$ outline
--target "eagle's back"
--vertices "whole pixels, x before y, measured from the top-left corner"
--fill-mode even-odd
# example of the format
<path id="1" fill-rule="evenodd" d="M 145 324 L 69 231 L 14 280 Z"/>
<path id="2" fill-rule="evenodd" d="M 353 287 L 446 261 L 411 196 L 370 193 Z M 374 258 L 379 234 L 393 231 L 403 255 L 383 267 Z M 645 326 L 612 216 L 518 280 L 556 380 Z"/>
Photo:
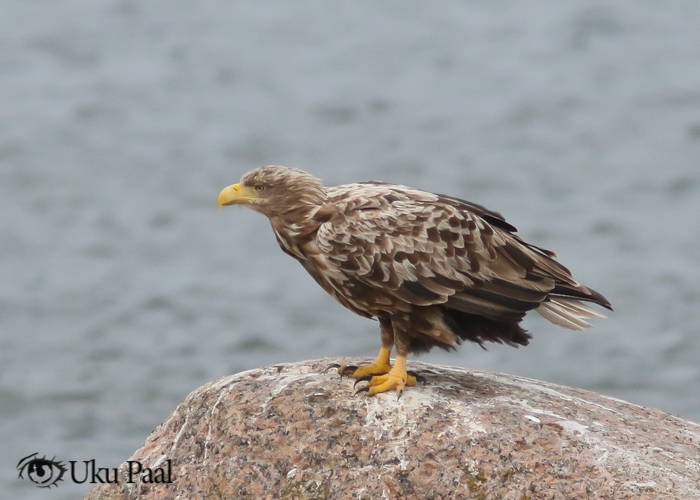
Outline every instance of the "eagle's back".
<path id="1" fill-rule="evenodd" d="M 406 311 L 412 306 L 438 306 L 495 321 L 519 322 L 528 311 L 535 309 L 553 322 L 572 329 L 580 329 L 589 325 L 584 319 L 599 315 L 579 301 L 595 302 L 609 308 L 607 300 L 599 294 L 577 283 L 566 268 L 553 259 L 553 253 L 525 242 L 514 233 L 515 229 L 499 214 L 467 201 L 397 185 L 375 182 L 367 182 L 327 188 L 328 203 L 334 206 L 334 215 L 320 225 L 314 241 L 332 283 L 333 296 L 342 296 L 369 315 L 377 315 L 378 311 Z"/>

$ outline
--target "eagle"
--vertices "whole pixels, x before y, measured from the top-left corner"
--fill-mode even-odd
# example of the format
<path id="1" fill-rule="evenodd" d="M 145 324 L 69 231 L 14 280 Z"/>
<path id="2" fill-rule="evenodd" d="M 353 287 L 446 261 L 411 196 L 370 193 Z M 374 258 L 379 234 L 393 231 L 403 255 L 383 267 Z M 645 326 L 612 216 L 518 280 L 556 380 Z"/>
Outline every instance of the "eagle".
<path id="1" fill-rule="evenodd" d="M 243 204 L 268 217 L 278 243 L 284 252 L 296 259 L 325 291 L 347 308 L 364 317 L 378 319 L 382 345 L 376 360 L 368 366 L 339 366 L 338 372 L 367 382 L 359 390 L 372 395 L 395 389 L 400 396 L 405 386 L 416 385 L 416 375 L 406 371 L 406 361 L 408 354 L 425 352 L 437 346 L 449 351 L 467 339 L 483 346 L 484 342 L 504 343 L 515 347 L 527 345 L 531 336 L 519 325 L 527 312 L 534 310 L 553 323 L 572 330 L 581 330 L 590 326 L 588 319 L 606 316 L 587 305 L 592 303 L 612 310 L 611 304 L 603 295 L 575 281 L 570 271 L 556 260 L 556 253 L 524 241 L 502 215 L 477 204 L 453 197 L 389 183 L 372 181 L 325 187 L 318 178 L 299 169 L 270 165 L 251 170 L 237 183 L 224 188 L 218 196 L 218 206 Z M 397 353 L 392 367 L 390 358 L 393 346 Z"/>

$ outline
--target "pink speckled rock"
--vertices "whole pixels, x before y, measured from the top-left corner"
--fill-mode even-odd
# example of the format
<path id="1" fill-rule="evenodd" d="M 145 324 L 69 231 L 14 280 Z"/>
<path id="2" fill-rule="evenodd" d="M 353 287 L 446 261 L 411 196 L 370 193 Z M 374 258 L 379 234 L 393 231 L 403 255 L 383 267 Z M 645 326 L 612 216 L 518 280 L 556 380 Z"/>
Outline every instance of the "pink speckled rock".
<path id="1" fill-rule="evenodd" d="M 353 395 L 351 379 L 340 379 L 334 371 L 323 372 L 335 359 L 276 365 L 223 378 L 195 390 L 131 457 L 154 470 L 171 459 L 173 483 L 126 483 L 126 463 L 120 467 L 120 484 L 102 485 L 90 493 L 87 499 L 396 499 L 611 499 L 700 499 L 700 425 L 657 411 L 585 391 L 514 376 L 413 362 L 408 367 L 427 376 L 426 384 L 407 389 L 399 400 L 394 392 L 371 397 Z M 353 364 L 369 360 L 342 359 Z"/>

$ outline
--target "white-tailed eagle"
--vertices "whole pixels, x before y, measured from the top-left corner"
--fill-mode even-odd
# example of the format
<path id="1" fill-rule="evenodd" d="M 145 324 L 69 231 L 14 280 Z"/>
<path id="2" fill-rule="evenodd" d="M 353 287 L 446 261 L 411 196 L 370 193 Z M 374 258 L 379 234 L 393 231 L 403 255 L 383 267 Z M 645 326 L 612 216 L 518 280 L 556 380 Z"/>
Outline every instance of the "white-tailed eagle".
<path id="1" fill-rule="evenodd" d="M 375 363 L 361 367 L 340 367 L 339 372 L 369 381 L 363 389 L 370 395 L 415 384 L 415 377 L 406 371 L 407 354 L 427 351 L 434 347 L 453 349 L 463 340 L 505 343 L 513 346 L 526 345 L 531 337 L 519 324 L 528 311 L 534 310 L 555 324 L 574 330 L 590 327 L 587 319 L 605 316 L 584 304 L 593 303 L 611 310 L 611 304 L 603 295 L 576 282 L 568 269 L 556 261 L 553 252 L 523 241 L 501 215 L 476 204 L 449 196 L 431 193 L 404 186 L 372 181 L 325 188 L 317 178 L 301 170 L 277 166 L 264 166 L 245 174 L 239 183 L 222 189 L 217 205 L 244 204 L 268 217 L 280 247 L 302 264 L 320 286 L 344 306 L 360 315 L 380 320 L 381 348 Z M 395 364 L 391 367 L 390 356 L 393 345 L 396 349 Z"/>

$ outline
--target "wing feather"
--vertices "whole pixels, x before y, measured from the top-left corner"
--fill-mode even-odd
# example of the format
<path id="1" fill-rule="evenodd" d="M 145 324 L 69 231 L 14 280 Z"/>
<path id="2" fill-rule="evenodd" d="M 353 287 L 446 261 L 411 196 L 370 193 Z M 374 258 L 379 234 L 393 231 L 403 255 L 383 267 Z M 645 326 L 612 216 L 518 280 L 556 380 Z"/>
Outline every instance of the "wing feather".
<path id="1" fill-rule="evenodd" d="M 337 206 L 338 214 L 320 225 L 315 242 L 325 254 L 329 263 L 354 280 L 410 304 L 421 306 L 441 304 L 466 313 L 477 314 L 493 319 L 521 319 L 527 311 L 536 309 L 549 319 L 568 328 L 579 329 L 587 325 L 583 318 L 591 317 L 580 302 L 570 303 L 558 300 L 546 301 L 549 293 L 555 292 L 600 303 L 590 290 L 578 284 L 572 277 L 568 269 L 552 259 L 553 253 L 525 242 L 513 233 L 517 230 L 505 221 L 501 215 L 474 204 L 442 195 L 437 195 L 401 186 L 372 182 L 340 186 L 329 189 L 329 200 Z"/>

